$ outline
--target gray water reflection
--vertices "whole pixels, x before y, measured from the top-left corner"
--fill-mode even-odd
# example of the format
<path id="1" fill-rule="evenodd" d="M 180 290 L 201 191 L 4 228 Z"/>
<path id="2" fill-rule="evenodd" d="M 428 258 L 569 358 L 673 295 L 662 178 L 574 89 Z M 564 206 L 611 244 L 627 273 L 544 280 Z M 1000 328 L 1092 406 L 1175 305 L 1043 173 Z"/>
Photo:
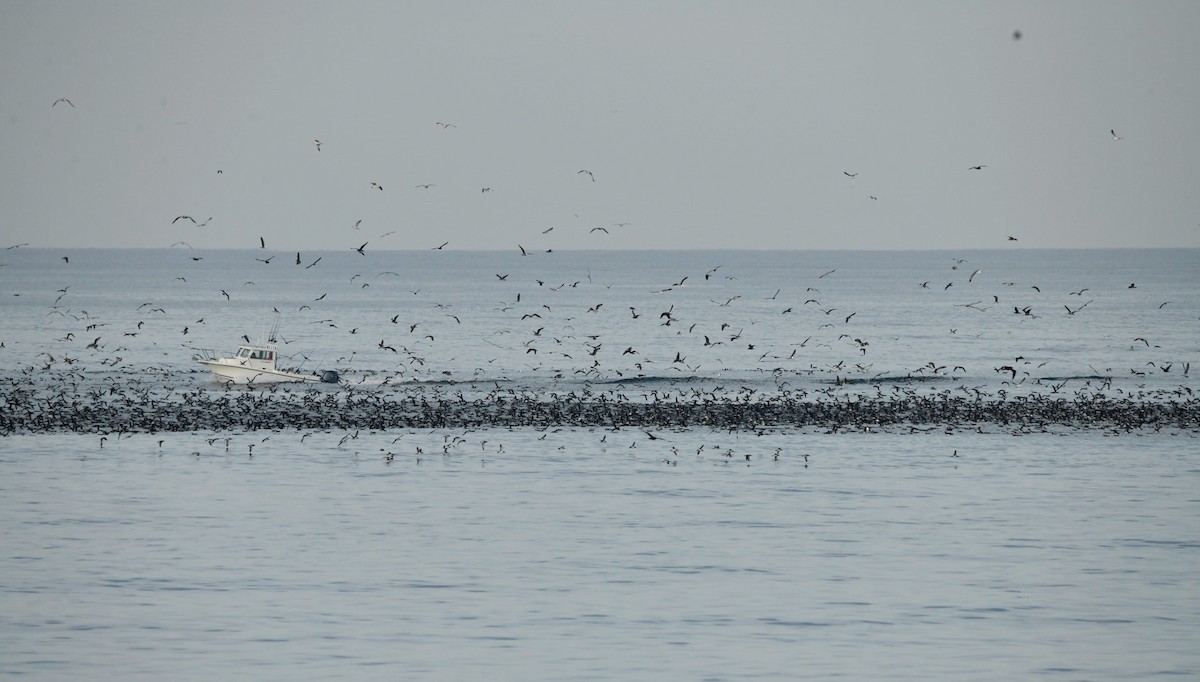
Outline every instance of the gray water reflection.
<path id="1" fill-rule="evenodd" d="M 652 442 L 638 432 L 494 430 L 483 433 L 442 432 L 364 433 L 337 446 L 344 434 L 233 434 L 229 445 L 205 435 L 135 436 L 99 443 L 91 436 L 11 436 L 0 441 L 0 505 L 3 539 L 0 671 L 33 679 L 214 679 L 466 679 L 1111 679 L 1200 674 L 1196 567 L 1200 560 L 1195 434 L 1139 436 L 875 435 L 664 433 Z"/>

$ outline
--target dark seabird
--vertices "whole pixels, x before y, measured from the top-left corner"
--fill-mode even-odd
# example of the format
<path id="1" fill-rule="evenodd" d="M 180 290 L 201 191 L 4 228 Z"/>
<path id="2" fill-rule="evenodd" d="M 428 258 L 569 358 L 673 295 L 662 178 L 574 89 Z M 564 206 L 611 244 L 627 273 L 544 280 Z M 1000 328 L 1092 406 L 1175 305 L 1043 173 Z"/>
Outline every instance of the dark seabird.
<path id="1" fill-rule="evenodd" d="M 52 104 L 52 108 L 61 102 L 65 102 L 73 108 L 76 108 L 74 104 L 70 100 L 66 98 L 59 98 Z"/>

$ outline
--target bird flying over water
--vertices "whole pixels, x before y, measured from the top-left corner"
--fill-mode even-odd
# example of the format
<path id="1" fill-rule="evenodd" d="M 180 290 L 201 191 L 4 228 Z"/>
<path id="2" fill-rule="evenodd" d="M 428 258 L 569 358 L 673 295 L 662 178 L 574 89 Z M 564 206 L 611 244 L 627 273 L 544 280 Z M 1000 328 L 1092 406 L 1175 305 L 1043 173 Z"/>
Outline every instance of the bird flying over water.
<path id="1" fill-rule="evenodd" d="M 589 170 L 584 169 L 578 171 L 577 174 L 586 174 L 590 177 L 592 182 L 595 182 L 594 176 L 592 172 Z"/>
<path id="2" fill-rule="evenodd" d="M 172 224 L 180 220 L 186 219 L 196 224 L 195 219 L 188 215 L 180 215 L 175 218 L 172 222 Z"/>
<path id="3" fill-rule="evenodd" d="M 70 100 L 66 98 L 60 98 L 56 100 L 52 103 L 52 108 L 61 102 L 65 102 L 73 108 L 76 108 L 74 104 Z"/>
<path id="4" fill-rule="evenodd" d="M 988 167 L 985 165 L 976 165 L 978 166 L 973 166 L 968 168 L 968 170 L 983 170 L 981 169 Z"/>

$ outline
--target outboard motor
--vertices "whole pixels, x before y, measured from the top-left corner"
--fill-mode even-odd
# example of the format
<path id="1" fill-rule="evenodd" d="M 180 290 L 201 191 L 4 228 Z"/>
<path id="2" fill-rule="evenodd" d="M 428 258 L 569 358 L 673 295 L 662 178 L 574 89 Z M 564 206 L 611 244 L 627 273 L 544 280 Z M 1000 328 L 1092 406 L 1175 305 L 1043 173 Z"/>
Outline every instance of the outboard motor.
<path id="1" fill-rule="evenodd" d="M 337 371 L 333 370 L 324 370 L 320 376 L 320 382 L 335 384 L 339 382 L 339 376 Z"/>

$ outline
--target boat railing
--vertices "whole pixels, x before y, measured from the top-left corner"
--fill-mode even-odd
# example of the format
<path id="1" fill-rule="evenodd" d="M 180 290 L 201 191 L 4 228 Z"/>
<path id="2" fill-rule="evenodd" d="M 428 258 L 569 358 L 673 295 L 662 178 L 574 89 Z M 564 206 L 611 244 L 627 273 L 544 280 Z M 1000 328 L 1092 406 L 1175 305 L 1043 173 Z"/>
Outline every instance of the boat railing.
<path id="1" fill-rule="evenodd" d="M 201 348 L 192 348 L 195 352 L 193 359 L 199 361 L 214 361 L 219 359 L 219 357 L 215 351 L 211 349 Z"/>

